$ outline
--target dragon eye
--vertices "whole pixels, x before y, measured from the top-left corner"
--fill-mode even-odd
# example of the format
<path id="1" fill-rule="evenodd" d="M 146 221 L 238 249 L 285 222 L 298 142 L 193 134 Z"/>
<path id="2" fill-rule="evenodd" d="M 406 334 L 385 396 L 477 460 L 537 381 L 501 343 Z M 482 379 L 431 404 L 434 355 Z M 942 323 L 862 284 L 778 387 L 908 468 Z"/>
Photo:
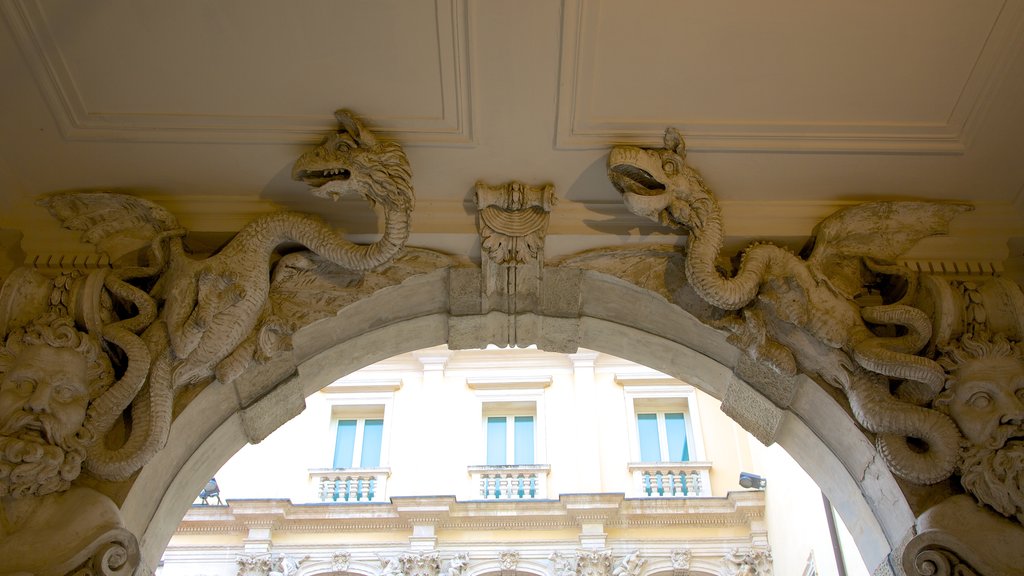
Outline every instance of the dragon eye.
<path id="1" fill-rule="evenodd" d="M 674 161 L 670 160 L 666 160 L 663 162 L 662 169 L 666 175 L 673 175 L 678 172 L 678 167 Z"/>

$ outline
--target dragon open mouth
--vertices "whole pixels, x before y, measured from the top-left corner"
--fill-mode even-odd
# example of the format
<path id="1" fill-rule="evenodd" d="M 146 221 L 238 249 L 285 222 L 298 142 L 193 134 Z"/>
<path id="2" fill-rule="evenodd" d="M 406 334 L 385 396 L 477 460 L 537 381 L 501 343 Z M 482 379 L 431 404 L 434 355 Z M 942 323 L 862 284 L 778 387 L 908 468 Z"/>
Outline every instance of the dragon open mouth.
<path id="1" fill-rule="evenodd" d="M 342 168 L 328 168 L 320 170 L 300 170 L 295 177 L 308 184 L 315 187 L 321 186 L 329 182 L 338 180 L 343 181 L 347 180 L 351 177 L 351 173 L 348 169 Z"/>
<path id="2" fill-rule="evenodd" d="M 622 193 L 628 192 L 641 195 L 658 195 L 664 193 L 666 189 L 665 185 L 652 176 L 649 172 L 631 164 L 618 164 L 609 168 L 612 183 Z M 628 185 L 629 190 L 623 189 Z"/>

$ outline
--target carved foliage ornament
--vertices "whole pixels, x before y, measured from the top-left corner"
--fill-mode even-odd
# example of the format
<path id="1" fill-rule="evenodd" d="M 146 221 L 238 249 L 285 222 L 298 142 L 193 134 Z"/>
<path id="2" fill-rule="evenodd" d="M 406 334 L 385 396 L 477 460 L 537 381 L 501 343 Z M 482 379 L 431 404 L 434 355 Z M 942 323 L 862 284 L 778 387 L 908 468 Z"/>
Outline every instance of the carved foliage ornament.
<path id="1" fill-rule="evenodd" d="M 479 219 L 478 223 L 482 249 L 491 260 L 501 265 L 515 266 L 542 259 L 543 241 L 546 233 L 550 210 L 555 201 L 553 185 L 537 187 L 515 182 L 493 187 L 479 181 L 476 186 L 476 199 Z"/>

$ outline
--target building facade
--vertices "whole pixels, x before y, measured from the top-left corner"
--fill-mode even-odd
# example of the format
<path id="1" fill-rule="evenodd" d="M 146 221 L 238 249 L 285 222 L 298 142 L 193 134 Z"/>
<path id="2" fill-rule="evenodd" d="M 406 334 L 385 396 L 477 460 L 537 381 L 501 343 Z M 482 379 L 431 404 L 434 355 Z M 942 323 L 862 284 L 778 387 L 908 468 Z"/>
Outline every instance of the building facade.
<path id="1" fill-rule="evenodd" d="M 597 575 L 710 574 L 839 574 L 819 491 L 779 448 L 767 449 L 722 412 L 718 401 L 685 382 L 616 357 L 587 350 L 565 355 L 529 349 L 450 350 L 442 345 L 394 357 L 337 380 L 306 399 L 306 410 L 259 444 L 244 447 L 216 474 L 217 495 L 203 493 L 186 515 L 162 557 L 161 576 L 303 574 L 447 574 L 520 573 L 556 576 L 565 572 Z M 760 479 L 769 469 L 773 488 L 738 484 L 741 473 Z M 855 548 L 847 541 L 849 564 L 866 574 Z"/>

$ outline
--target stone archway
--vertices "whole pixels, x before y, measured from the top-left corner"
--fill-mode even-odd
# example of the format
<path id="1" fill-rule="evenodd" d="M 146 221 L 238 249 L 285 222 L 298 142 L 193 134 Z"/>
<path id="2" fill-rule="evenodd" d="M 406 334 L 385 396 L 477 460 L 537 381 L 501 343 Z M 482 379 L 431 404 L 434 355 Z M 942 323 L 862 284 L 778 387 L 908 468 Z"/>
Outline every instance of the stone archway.
<path id="1" fill-rule="evenodd" d="M 658 295 L 597 272 L 582 271 L 577 296 L 586 313 L 573 323 L 579 328 L 574 341 L 584 347 L 614 354 L 683 379 L 721 400 L 739 422 L 763 435 L 767 430 L 815 479 L 851 528 L 867 564 L 879 566 L 912 530 L 914 517 L 889 471 L 875 457 L 874 447 L 858 430 L 856 424 L 835 400 L 809 379 L 801 386 L 789 410 L 778 409 L 732 373 L 739 354 L 720 332 L 713 330 Z M 214 472 L 246 442 L 260 440 L 302 409 L 302 399 L 335 379 L 369 364 L 398 354 L 448 342 L 451 315 L 437 309 L 447 307 L 450 269 L 442 269 L 381 291 L 295 334 L 294 371 L 273 385 L 266 394 L 246 408 L 240 408 L 235 390 L 227 386 L 209 385 L 176 419 L 166 446 L 140 473 L 121 506 L 128 529 L 139 535 L 145 564 L 154 565 L 195 494 Z M 536 315 L 528 322 L 565 321 Z M 484 342 L 491 335 L 484 327 L 477 336 Z M 491 316 L 491 322 L 506 322 L 504 315 Z M 849 470 L 864 470 L 864 476 L 857 478 Z M 386 309 L 387 319 L 378 315 Z"/>
<path id="2" fill-rule="evenodd" d="M 250 223 L 222 249 L 204 260 L 187 256 L 176 217 L 154 203 L 119 193 L 72 193 L 51 195 L 44 203 L 65 226 L 84 232 L 117 266 L 43 273 L 28 267 L 14 271 L 0 291 L 0 367 L 8 384 L 11 373 L 58 367 L 57 374 L 4 388 L 6 414 L 38 408 L 35 393 L 65 383 L 63 422 L 79 442 L 65 445 L 31 419 L 0 439 L 13 444 L 14 464 L 32 470 L 46 448 L 57 456 L 27 482 L 21 472 L 0 477 L 5 514 L 21 521 L 0 535 L 0 566 L 9 571 L 62 573 L 92 566 L 100 573 L 127 574 L 141 558 L 143 572 L 154 564 L 191 498 L 223 462 L 246 442 L 258 442 L 303 409 L 303 398 L 334 379 L 394 354 L 445 343 L 454 348 L 535 344 L 544 351 L 573 352 L 580 346 L 626 358 L 687 381 L 722 401 L 723 410 L 764 443 L 778 442 L 811 474 L 850 526 L 867 564 L 896 572 L 932 573 L 962 564 L 981 573 L 1012 574 L 1024 559 L 1024 497 L 1018 492 L 993 496 L 964 483 L 966 495 L 946 479 L 974 474 L 991 483 L 1022 472 L 1019 465 L 965 464 L 964 448 L 983 448 L 998 436 L 974 434 L 987 426 L 1001 428 L 996 449 L 1018 450 L 1023 434 L 1024 410 L 1012 377 L 1024 371 L 1024 295 L 1016 284 L 998 278 L 984 283 L 941 280 L 897 265 L 896 257 L 923 236 L 941 233 L 964 205 L 919 202 L 877 202 L 845 209 L 820 223 L 810 255 L 803 258 L 770 243 L 750 247 L 733 271 L 722 270 L 722 213 L 711 191 L 685 162 L 682 137 L 668 129 L 664 148 L 615 147 L 609 157 L 609 176 L 632 212 L 691 232 L 686 252 L 670 247 L 624 247 L 581 253 L 553 263 L 544 261 L 543 244 L 554 189 L 516 183 L 476 188 L 482 264 L 406 246 L 413 200 L 408 162 L 397 144 L 380 142 L 349 113 L 338 114 L 343 129 L 297 161 L 295 174 L 326 199 L 356 190 L 385 206 L 383 237 L 369 246 L 355 246 L 321 221 L 294 213 L 273 213 Z M 980 367 L 999 384 L 988 392 L 1009 414 L 965 414 L 958 375 Z M 88 377 L 52 359 L 70 346 L 91 366 Z M 90 532 L 86 542 L 65 542 L 64 533 Z M 872 290 L 890 299 L 858 300 Z M 296 241 L 310 250 L 286 253 Z M 65 514 L 86 526 L 62 523 Z"/>

